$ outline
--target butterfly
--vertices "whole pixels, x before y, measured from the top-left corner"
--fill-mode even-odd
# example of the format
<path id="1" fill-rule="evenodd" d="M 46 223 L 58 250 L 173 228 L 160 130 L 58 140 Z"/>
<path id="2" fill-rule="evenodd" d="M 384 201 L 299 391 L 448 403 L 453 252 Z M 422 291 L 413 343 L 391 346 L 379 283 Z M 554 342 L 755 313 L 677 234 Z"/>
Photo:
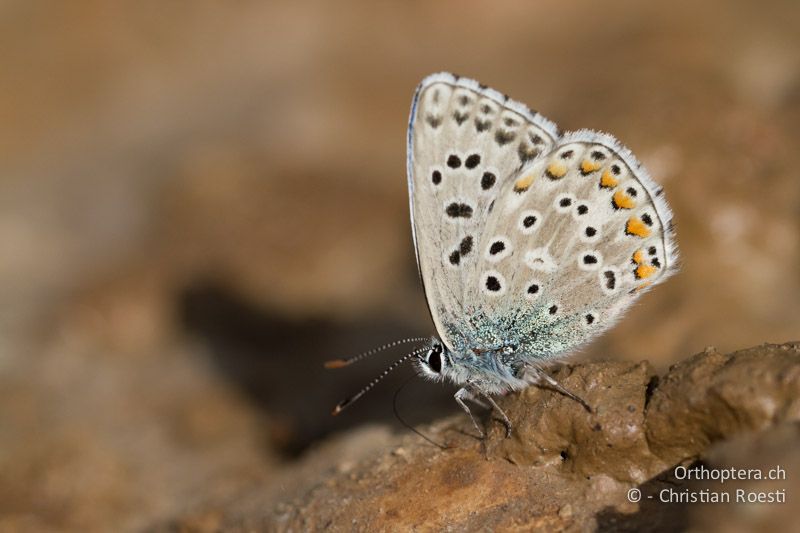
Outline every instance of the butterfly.
<path id="1" fill-rule="evenodd" d="M 491 397 L 535 385 L 551 387 L 590 408 L 582 399 L 564 388 L 541 368 L 542 363 L 564 358 L 615 324 L 641 295 L 676 272 L 678 255 L 670 209 L 662 191 L 632 153 L 609 134 L 586 130 L 562 133 L 553 122 L 493 89 L 457 75 L 439 72 L 422 80 L 413 98 L 407 136 L 407 170 L 413 238 L 420 275 L 437 336 L 396 362 L 358 394 L 338 404 L 334 414 L 351 404 L 394 368 L 412 358 L 420 374 L 435 381 L 448 381 L 462 387 L 455 393 L 456 402 L 469 414 L 480 435 L 484 435 L 466 401 L 496 409 L 510 436 L 513 425 Z M 342 366 L 402 342 L 422 342 L 419 338 L 396 342 L 355 357 L 328 362 L 330 367 Z"/>

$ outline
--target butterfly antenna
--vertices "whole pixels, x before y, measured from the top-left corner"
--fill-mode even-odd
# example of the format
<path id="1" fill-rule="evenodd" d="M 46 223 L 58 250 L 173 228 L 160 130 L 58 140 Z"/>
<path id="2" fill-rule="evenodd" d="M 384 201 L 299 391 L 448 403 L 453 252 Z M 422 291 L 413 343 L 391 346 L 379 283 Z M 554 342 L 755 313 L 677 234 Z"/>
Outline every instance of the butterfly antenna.
<path id="1" fill-rule="evenodd" d="M 325 362 L 324 365 L 327 368 L 339 368 L 344 367 L 382 351 L 400 345 L 415 342 L 426 342 L 428 339 L 421 337 L 416 337 L 414 338 L 408 338 L 385 344 L 349 358 L 345 359 L 337 359 Z"/>
<path id="2" fill-rule="evenodd" d="M 366 386 L 356 394 L 342 401 L 336 406 L 332 412 L 332 415 L 337 415 L 347 407 L 353 403 L 370 390 L 393 370 L 406 361 L 411 358 L 419 355 L 425 352 L 429 348 L 423 348 L 410 352 L 388 366 L 380 375 L 375 378 Z"/>
<path id="3" fill-rule="evenodd" d="M 448 449 L 446 445 L 439 444 L 419 431 L 400 416 L 397 405 L 398 405 L 398 398 L 400 393 L 410 381 L 418 376 L 414 374 L 404 381 L 402 385 L 395 391 L 393 399 L 393 413 L 399 422 L 408 429 L 422 438 L 426 441 L 443 450 Z"/>

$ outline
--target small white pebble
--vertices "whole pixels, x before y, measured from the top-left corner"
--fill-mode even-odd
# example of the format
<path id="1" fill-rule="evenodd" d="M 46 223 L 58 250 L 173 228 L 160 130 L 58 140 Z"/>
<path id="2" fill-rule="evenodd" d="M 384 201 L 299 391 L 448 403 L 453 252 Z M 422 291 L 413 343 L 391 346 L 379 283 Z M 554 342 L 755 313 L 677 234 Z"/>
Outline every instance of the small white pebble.
<path id="1" fill-rule="evenodd" d="M 354 466 L 354 462 L 350 461 L 345 461 L 336 466 L 339 473 L 347 473 L 351 470 L 352 470 Z"/>

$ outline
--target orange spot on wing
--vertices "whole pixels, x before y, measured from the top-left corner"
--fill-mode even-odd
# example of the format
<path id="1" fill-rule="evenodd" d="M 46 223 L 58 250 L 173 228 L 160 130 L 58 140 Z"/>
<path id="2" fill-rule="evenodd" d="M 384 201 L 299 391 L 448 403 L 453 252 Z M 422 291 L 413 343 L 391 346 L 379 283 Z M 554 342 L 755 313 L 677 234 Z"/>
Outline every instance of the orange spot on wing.
<path id="1" fill-rule="evenodd" d="M 600 181 L 600 185 L 601 187 L 610 189 L 615 187 L 618 185 L 618 181 L 612 174 L 608 169 L 602 175 Z"/>
<path id="2" fill-rule="evenodd" d="M 588 160 L 584 160 L 580 166 L 581 171 L 584 175 L 591 173 L 600 169 L 602 165 L 596 162 Z"/>
<path id="3" fill-rule="evenodd" d="M 636 279 L 644 279 L 649 277 L 654 274 L 657 270 L 657 268 L 650 265 L 640 264 L 635 270 L 634 272 Z"/>
<path id="4" fill-rule="evenodd" d="M 615 208 L 630 209 L 634 208 L 636 204 L 632 198 L 622 191 L 617 191 L 613 196 L 612 202 Z"/>
<path id="5" fill-rule="evenodd" d="M 642 250 L 637 250 L 632 256 L 632 260 L 634 264 L 640 265 L 644 263 L 645 262 L 645 258 L 644 251 Z"/>
<path id="6" fill-rule="evenodd" d="M 530 174 L 517 180 L 514 185 L 514 192 L 520 193 L 526 191 L 532 184 L 535 178 L 534 174 Z"/>
<path id="7" fill-rule="evenodd" d="M 567 171 L 567 167 L 563 163 L 555 162 L 548 165 L 545 172 L 547 176 L 551 179 L 559 179 L 565 176 Z"/>
<path id="8" fill-rule="evenodd" d="M 637 217 L 633 217 L 628 220 L 626 224 L 625 233 L 629 235 L 633 235 L 644 238 L 650 235 L 650 229 L 646 226 L 642 220 Z"/>

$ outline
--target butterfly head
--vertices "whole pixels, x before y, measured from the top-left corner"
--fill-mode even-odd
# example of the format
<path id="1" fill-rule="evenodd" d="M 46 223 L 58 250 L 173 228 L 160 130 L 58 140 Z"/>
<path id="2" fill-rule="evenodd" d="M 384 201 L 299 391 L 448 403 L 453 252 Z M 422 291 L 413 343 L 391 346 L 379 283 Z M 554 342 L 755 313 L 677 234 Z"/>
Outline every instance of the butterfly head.
<path id="1" fill-rule="evenodd" d="M 443 374 L 447 373 L 448 368 L 451 363 L 447 350 L 441 341 L 434 339 L 429 349 L 423 353 L 417 356 L 417 365 L 421 374 L 430 379 L 439 380 L 443 379 Z"/>

